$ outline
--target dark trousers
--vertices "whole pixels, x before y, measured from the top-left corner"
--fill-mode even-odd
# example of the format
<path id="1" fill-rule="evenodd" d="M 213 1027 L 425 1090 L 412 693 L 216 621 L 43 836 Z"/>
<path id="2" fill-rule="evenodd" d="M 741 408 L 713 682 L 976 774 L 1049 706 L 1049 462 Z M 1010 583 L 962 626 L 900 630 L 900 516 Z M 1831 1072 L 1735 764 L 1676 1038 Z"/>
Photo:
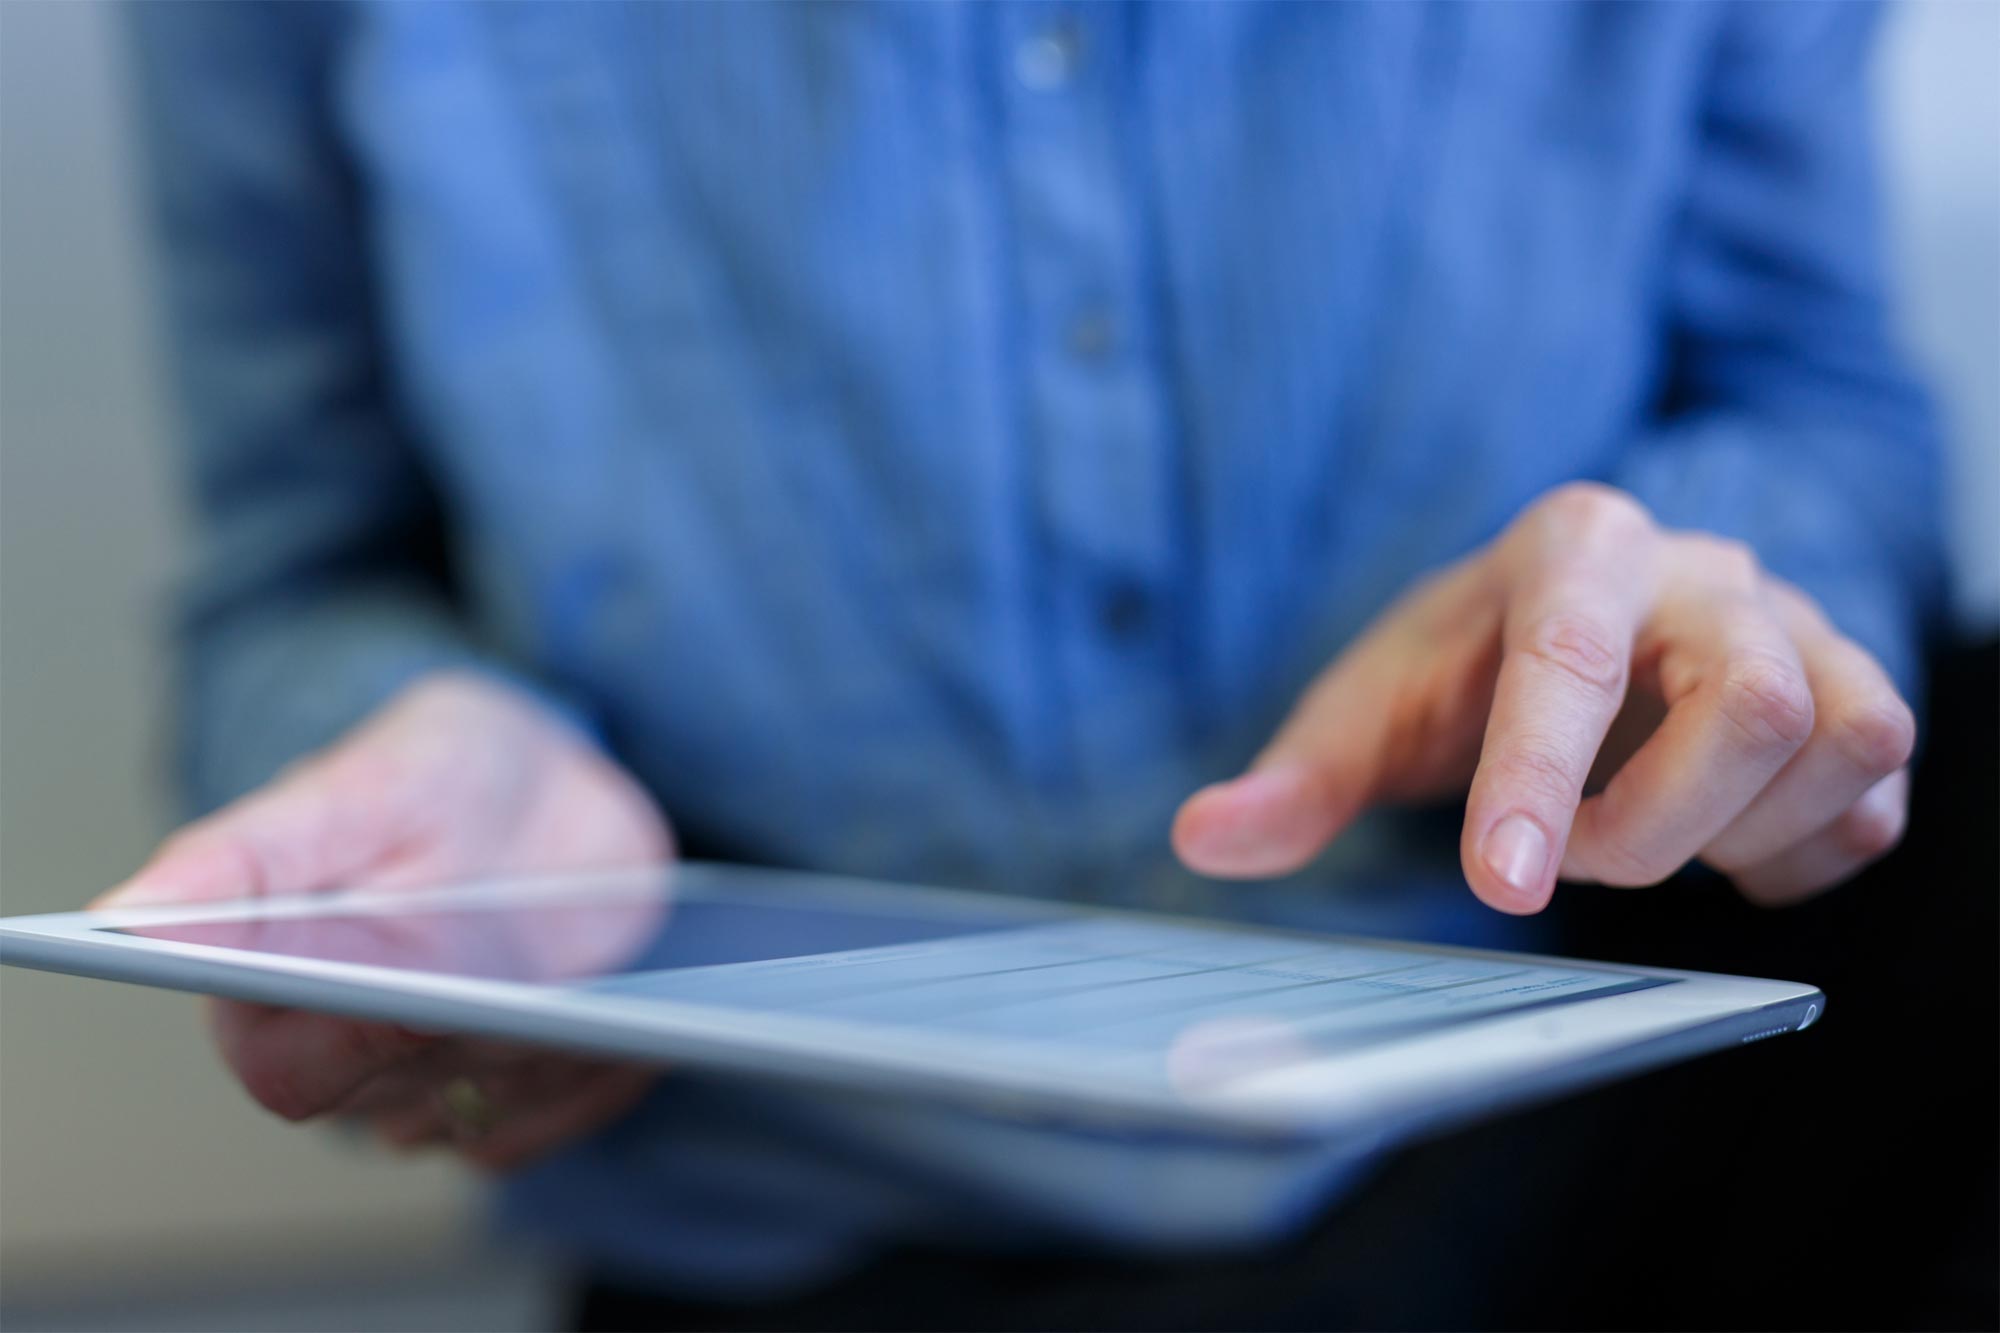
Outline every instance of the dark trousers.
<path id="1" fill-rule="evenodd" d="M 1937 662 L 1929 740 L 1905 847 L 1861 879 L 1806 907 L 1775 914 L 1746 907 L 1721 884 L 1694 878 L 1643 894 L 1575 888 L 1558 895 L 1567 950 L 1583 957 L 1798 978 L 1828 991 L 1828 1018 L 1809 1032 L 1694 1062 L 1489 1122 L 1404 1151 L 1300 1240 L 1258 1253 L 1141 1261 L 1084 1255 L 983 1256 L 912 1248 L 889 1253 L 829 1287 L 759 1303 L 726 1306 L 586 1281 L 575 1312 L 578 1329 L 914 1329 L 1999 1328 L 2000 1041 L 1994 959 L 2000 936 L 2000 786 L 1996 786 L 2000 654 L 1990 644 L 1945 655 Z"/>

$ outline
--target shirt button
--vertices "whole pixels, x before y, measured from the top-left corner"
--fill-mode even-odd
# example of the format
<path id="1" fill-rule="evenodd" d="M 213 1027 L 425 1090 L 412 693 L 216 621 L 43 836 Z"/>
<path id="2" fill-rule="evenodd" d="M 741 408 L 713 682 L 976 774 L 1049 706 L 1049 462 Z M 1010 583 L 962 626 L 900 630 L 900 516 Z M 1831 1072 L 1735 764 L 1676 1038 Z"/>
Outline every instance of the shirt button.
<path id="1" fill-rule="evenodd" d="M 1070 323 L 1067 336 L 1068 349 L 1078 360 L 1093 361 L 1102 359 L 1112 350 L 1115 340 L 1116 328 L 1108 312 L 1101 310 L 1090 310 L 1076 316 Z"/>
<path id="2" fill-rule="evenodd" d="M 1142 632 L 1150 621 L 1150 603 L 1146 591 L 1135 582 L 1120 582 L 1110 587 L 1101 598 L 1098 609 L 1099 622 L 1106 634 L 1115 639 L 1130 639 Z"/>
<path id="3" fill-rule="evenodd" d="M 1028 88 L 1040 91 L 1052 90 L 1068 84 L 1075 76 L 1082 54 L 1082 36 L 1074 23 L 1066 21 L 1054 25 L 1023 41 L 1015 52 L 1015 70 L 1017 78 Z"/>

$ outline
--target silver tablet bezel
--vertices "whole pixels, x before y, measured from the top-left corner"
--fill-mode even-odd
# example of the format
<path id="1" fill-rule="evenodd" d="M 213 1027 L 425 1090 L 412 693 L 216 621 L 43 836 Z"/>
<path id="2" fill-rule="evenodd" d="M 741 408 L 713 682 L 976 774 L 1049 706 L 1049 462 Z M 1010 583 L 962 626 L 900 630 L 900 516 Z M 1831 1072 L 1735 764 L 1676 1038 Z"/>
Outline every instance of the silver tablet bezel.
<path id="1" fill-rule="evenodd" d="M 949 1097 L 986 1113 L 1254 1137 L 1379 1135 L 1452 1120 L 1694 1054 L 1810 1026 L 1824 1009 L 1820 991 L 1798 983 L 1328 935 L 1309 938 L 1365 946 L 1586 967 L 1679 983 L 1523 1011 L 1384 1045 L 1321 1057 L 1190 1092 L 1147 1086 L 1063 1060 L 1030 1043 L 938 1036 L 883 1024 L 743 1010 L 291 957 L 112 932 L 130 927 L 354 912 L 399 913 L 534 899 L 559 884 L 565 892 L 655 892 L 665 871 L 653 867 L 560 878 L 496 881 L 425 890 L 364 892 L 0 918 L 1 963 L 651 1061 L 697 1063 L 744 1073 L 837 1084 L 856 1092 Z M 1210 931 L 1300 934 L 1261 927 L 750 868 L 686 863 L 673 869 L 675 891 L 724 896 L 782 885 L 784 893 L 814 895 L 822 907 L 1017 916 L 1022 920 L 1132 916 Z"/>

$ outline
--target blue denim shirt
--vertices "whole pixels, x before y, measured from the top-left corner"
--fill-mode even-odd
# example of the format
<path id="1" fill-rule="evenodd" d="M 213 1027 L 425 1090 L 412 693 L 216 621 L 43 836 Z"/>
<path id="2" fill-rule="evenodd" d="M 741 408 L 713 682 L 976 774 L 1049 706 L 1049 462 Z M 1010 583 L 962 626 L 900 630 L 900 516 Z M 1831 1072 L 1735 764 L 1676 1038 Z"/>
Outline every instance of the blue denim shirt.
<path id="1" fill-rule="evenodd" d="M 1862 81 L 1872 13 L 1857 5 L 552 5 L 138 6 L 141 106 L 203 553 L 183 620 L 183 759 L 196 804 L 224 801 L 345 728 L 412 675 L 447 664 L 505 672 L 584 716 L 700 849 L 831 870 L 1436 934 L 1477 932 L 1478 910 L 1450 884 L 1453 838 L 1408 840 L 1388 821 L 1344 840 L 1333 861 L 1377 888 L 1353 891 L 1326 865 L 1286 886 L 1218 895 L 1172 869 L 1164 834 L 1176 800 L 1245 761 L 1312 674 L 1416 576 L 1488 539 L 1526 502 L 1564 479 L 1599 478 L 1634 491 L 1666 522 L 1740 535 L 1910 683 L 1917 627 L 1938 594 L 1937 456 L 1926 408 L 1889 346 Z M 1342 1178 L 1357 1145 L 1279 1157 L 1086 1137 L 914 1108 L 864 1108 L 682 1077 L 630 1122 L 515 1181 L 514 1214 L 616 1265 L 711 1288 L 807 1276 L 906 1235 L 1151 1244 L 1250 1242 L 1298 1223 Z"/>

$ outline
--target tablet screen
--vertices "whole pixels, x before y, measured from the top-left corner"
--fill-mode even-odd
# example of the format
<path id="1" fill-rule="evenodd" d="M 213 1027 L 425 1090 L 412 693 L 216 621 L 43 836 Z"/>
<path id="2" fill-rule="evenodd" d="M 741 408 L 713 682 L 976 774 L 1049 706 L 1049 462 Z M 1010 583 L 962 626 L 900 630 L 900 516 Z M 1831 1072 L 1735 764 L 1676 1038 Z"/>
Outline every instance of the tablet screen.
<path id="1" fill-rule="evenodd" d="M 839 1020 L 961 1040 L 996 1040 L 1110 1068 L 1169 1057 L 1176 1083 L 1209 1081 L 1301 1057 L 1362 1047 L 1500 1015 L 1676 983 L 1608 969 L 1127 916 L 1037 909 L 909 911 L 874 903 L 866 909 L 752 893 L 715 896 L 684 892 L 541 900 L 496 907 L 347 912 L 125 928 L 127 933 L 222 948 L 573 989 L 623 1005 L 674 1003 L 750 1013 Z"/>

